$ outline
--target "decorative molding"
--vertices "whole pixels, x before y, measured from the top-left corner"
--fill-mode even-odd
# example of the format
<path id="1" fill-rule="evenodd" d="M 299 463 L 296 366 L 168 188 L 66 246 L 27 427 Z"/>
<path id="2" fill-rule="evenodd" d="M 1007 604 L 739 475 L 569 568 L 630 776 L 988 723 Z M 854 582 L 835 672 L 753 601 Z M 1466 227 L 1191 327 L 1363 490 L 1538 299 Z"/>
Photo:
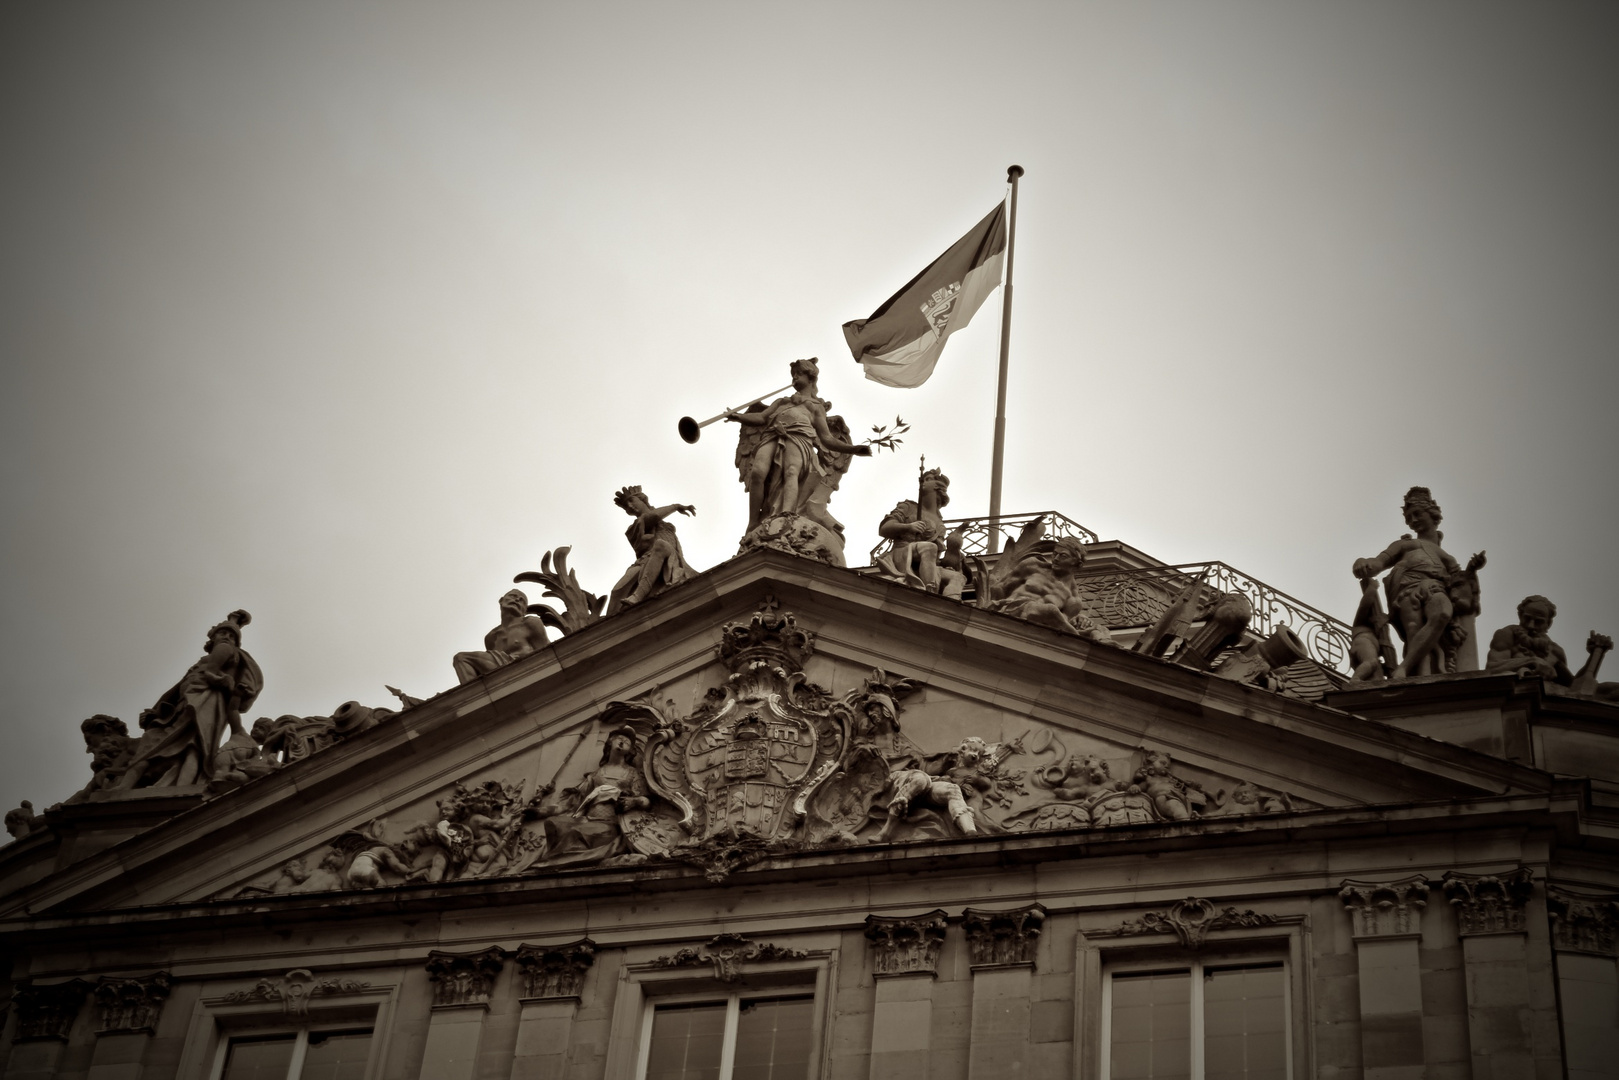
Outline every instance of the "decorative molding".
<path id="1" fill-rule="evenodd" d="M 1589 953 L 1607 957 L 1619 957 L 1619 896 L 1584 896 L 1548 885 L 1545 889 L 1554 947 L 1562 951 Z"/>
<path id="2" fill-rule="evenodd" d="M 1127 936 L 1166 933 L 1175 933 L 1184 947 L 1195 950 L 1202 947 L 1210 931 L 1214 930 L 1263 927 L 1277 924 L 1279 919 L 1275 915 L 1258 913 L 1250 909 L 1241 911 L 1232 906 L 1217 909 L 1213 902 L 1205 898 L 1189 897 L 1175 903 L 1167 911 L 1145 913 L 1140 918 L 1127 920 L 1113 928 L 1086 932 L 1087 937 Z"/>
<path id="3" fill-rule="evenodd" d="M 551 946 L 520 945 L 515 955 L 523 986 L 522 1000 L 579 998 L 586 971 L 593 965 L 597 947 L 588 937 L 571 944 Z"/>
<path id="4" fill-rule="evenodd" d="M 426 968 L 433 985 L 434 1008 L 474 1005 L 487 1005 L 495 980 L 503 968 L 506 952 L 497 945 L 478 952 L 459 954 L 437 951 L 430 951 Z"/>
<path id="5" fill-rule="evenodd" d="M 51 1040 L 66 1041 L 75 1018 L 90 988 L 90 984 L 79 978 L 67 982 L 42 985 L 25 982 L 16 988 L 12 1000 L 18 1019 L 14 1042 Z"/>
<path id="6" fill-rule="evenodd" d="M 1005 965 L 1033 964 L 1035 951 L 1047 912 L 1037 903 L 1027 907 L 1005 911 L 991 911 L 969 908 L 963 912 L 963 923 L 973 967 Z"/>
<path id="7" fill-rule="evenodd" d="M 1526 932 L 1526 905 L 1533 892 L 1532 871 L 1526 866 L 1507 873 L 1496 875 L 1473 875 L 1450 871 L 1442 877 L 1442 891 L 1456 912 L 1459 926 L 1459 936 Z"/>
<path id="8" fill-rule="evenodd" d="M 1426 906 L 1429 890 L 1426 879 L 1421 874 L 1386 882 L 1346 880 L 1341 883 L 1339 896 L 1351 916 L 1355 938 L 1420 934 L 1421 915 Z"/>
<path id="9" fill-rule="evenodd" d="M 946 930 L 946 913 L 941 909 L 919 915 L 900 917 L 867 916 L 865 934 L 870 946 L 874 975 L 922 974 L 936 975 L 939 956 Z"/>
<path id="10" fill-rule="evenodd" d="M 258 1002 L 281 1002 L 285 1016 L 293 1019 L 307 1016 L 311 999 L 318 996 L 359 993 L 369 988 L 369 983 L 337 979 L 317 979 L 309 969 L 293 969 L 279 979 L 262 979 L 251 989 L 232 993 L 225 998 L 227 1004 L 248 1004 Z"/>
<path id="11" fill-rule="evenodd" d="M 100 1012 L 99 1033 L 132 1032 L 155 1032 L 163 1004 L 171 992 L 172 977 L 166 972 L 159 972 L 140 978 L 101 978 L 95 987 L 93 995 Z"/>
<path id="12" fill-rule="evenodd" d="M 734 982 L 741 974 L 739 965 L 744 962 L 766 962 L 804 959 L 808 955 L 804 952 L 767 943 L 756 943 L 739 934 L 726 933 L 715 936 L 706 943 L 706 952 L 690 948 L 657 958 L 652 962 L 655 967 L 672 967 L 712 965 L 715 978 L 723 982 Z"/>

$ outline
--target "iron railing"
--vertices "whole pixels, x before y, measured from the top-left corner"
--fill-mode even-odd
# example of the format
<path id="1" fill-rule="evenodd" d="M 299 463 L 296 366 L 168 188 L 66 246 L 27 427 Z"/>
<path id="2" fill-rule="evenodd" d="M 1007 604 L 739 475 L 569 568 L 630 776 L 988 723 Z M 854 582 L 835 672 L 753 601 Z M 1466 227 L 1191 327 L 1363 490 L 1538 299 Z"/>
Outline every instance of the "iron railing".
<path id="1" fill-rule="evenodd" d="M 1099 539 L 1098 534 L 1057 512 L 1048 511 L 1043 513 L 1028 513 L 1004 515 L 999 518 L 999 526 L 1004 543 L 1018 535 L 1024 526 L 1038 517 L 1046 518 L 1045 538 L 1078 537 L 1082 543 L 1094 543 Z M 963 553 L 967 555 L 987 555 L 991 519 L 987 517 L 946 519 L 944 524 L 947 535 L 959 528 L 963 534 Z M 893 541 L 883 538 L 871 551 L 870 559 L 873 564 L 893 547 Z"/>

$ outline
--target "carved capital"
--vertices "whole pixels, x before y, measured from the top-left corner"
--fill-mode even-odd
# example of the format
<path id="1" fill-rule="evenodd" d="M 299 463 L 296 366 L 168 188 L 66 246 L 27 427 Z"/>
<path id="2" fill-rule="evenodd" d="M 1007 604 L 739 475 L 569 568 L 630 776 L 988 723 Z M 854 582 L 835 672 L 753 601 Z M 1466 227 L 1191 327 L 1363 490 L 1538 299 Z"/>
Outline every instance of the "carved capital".
<path id="1" fill-rule="evenodd" d="M 166 972 L 159 972 L 145 977 L 124 979 L 102 978 L 94 988 L 94 999 L 100 1014 L 99 1032 L 154 1032 L 164 1002 L 170 994 L 173 978 Z"/>
<path id="2" fill-rule="evenodd" d="M 426 967 L 433 985 L 434 1007 L 473 1005 L 487 1005 L 495 980 L 502 970 L 506 954 L 500 947 L 494 946 L 475 953 L 458 954 L 436 951 L 430 952 Z"/>
<path id="3" fill-rule="evenodd" d="M 1471 875 L 1450 871 L 1442 878 L 1442 890 L 1457 914 L 1460 936 L 1506 933 L 1522 933 L 1526 931 L 1525 909 L 1533 890 L 1532 871 L 1524 866 L 1509 873 L 1497 875 Z"/>
<path id="4" fill-rule="evenodd" d="M 588 937 L 572 944 L 553 946 L 520 945 L 515 957 L 522 981 L 524 999 L 550 999 L 579 997 L 586 971 L 593 965 L 597 946 Z"/>
<path id="5" fill-rule="evenodd" d="M 1032 964 L 1038 939 L 1042 931 L 1047 911 L 1040 905 L 1034 904 L 1027 907 L 1006 911 L 991 911 L 969 908 L 963 912 L 963 924 L 968 943 L 972 966 Z"/>
<path id="6" fill-rule="evenodd" d="M 1351 916 L 1354 938 L 1420 934 L 1420 919 L 1427 902 L 1429 887 L 1423 875 L 1413 875 L 1406 878 L 1385 882 L 1346 880 L 1341 883 L 1339 896 Z"/>
<path id="7" fill-rule="evenodd" d="M 705 950 L 683 949 L 673 954 L 658 957 L 653 962 L 654 966 L 668 967 L 712 965 L 715 977 L 722 982 L 733 982 L 741 976 L 740 964 L 744 962 L 764 962 L 805 959 L 807 953 L 767 943 L 756 943 L 739 934 L 725 933 L 710 939 Z"/>
<path id="8" fill-rule="evenodd" d="M 17 987 L 11 1001 L 17 1012 L 18 1020 L 14 1042 L 52 1040 L 66 1041 L 75 1018 L 90 988 L 90 984 L 80 979 L 75 979 L 68 982 L 42 985 L 25 982 Z"/>
<path id="9" fill-rule="evenodd" d="M 226 1001 L 230 1004 L 247 1004 L 257 1002 L 280 1002 L 285 1016 L 295 1019 L 307 1016 L 311 999 L 318 996 L 363 992 L 370 983 L 339 979 L 319 979 L 308 969 L 293 969 L 278 979 L 262 978 L 252 989 L 227 994 Z"/>
<path id="10" fill-rule="evenodd" d="M 1588 953 L 1609 957 L 1619 956 L 1619 897 L 1600 897 L 1582 896 L 1548 885 L 1546 890 L 1547 904 L 1554 945 L 1557 950 Z"/>
<path id="11" fill-rule="evenodd" d="M 938 959 L 946 931 L 946 914 L 942 909 L 918 915 L 905 917 L 884 917 L 872 915 L 867 917 L 865 934 L 870 944 L 874 973 L 878 975 L 909 974 L 923 973 L 936 975 Z"/>

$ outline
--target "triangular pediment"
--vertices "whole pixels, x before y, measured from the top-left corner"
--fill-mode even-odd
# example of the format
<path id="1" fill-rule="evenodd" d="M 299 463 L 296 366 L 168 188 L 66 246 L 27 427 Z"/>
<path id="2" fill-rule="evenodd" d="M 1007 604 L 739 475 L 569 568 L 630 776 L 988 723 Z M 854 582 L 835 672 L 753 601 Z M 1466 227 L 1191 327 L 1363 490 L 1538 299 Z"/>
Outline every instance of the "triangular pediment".
<path id="1" fill-rule="evenodd" d="M 731 561 L 625 614 L 587 626 L 535 654 L 397 715 L 379 726 L 193 808 L 15 893 L 4 906 L 39 913 L 257 900 L 288 894 L 427 888 L 671 865 L 698 865 L 716 879 L 760 859 L 891 844 L 1027 839 L 1193 827 L 1200 821 L 1260 829 L 1345 808 L 1421 803 L 1547 790 L 1547 774 L 1322 707 L 828 566 L 765 550 Z"/>

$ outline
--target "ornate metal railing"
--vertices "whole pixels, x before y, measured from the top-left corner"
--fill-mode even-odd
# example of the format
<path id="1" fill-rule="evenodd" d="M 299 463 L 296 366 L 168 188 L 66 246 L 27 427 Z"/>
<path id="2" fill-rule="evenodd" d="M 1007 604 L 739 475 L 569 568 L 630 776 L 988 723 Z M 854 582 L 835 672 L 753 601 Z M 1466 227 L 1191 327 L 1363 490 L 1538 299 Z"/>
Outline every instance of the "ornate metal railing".
<path id="1" fill-rule="evenodd" d="M 1312 658 L 1327 667 L 1347 673 L 1352 630 L 1345 623 L 1219 561 L 1080 574 L 1078 580 L 1090 616 L 1112 628 L 1152 625 L 1175 598 L 1203 573 L 1203 588 L 1209 593 L 1239 593 L 1251 603 L 1254 613 L 1248 630 L 1262 638 L 1285 624 L 1302 640 Z"/>
<path id="2" fill-rule="evenodd" d="M 1095 532 L 1054 511 L 1040 513 L 1026 513 L 1001 516 L 999 520 L 1003 546 L 1008 540 L 1017 536 L 1026 524 L 1038 517 L 1046 518 L 1045 538 L 1053 539 L 1076 536 L 1083 543 L 1095 543 L 1099 538 Z M 961 528 L 963 535 L 963 553 L 969 555 L 982 555 L 987 554 L 991 519 L 986 517 L 948 519 L 944 522 L 947 534 Z M 871 551 L 870 558 L 873 563 L 892 548 L 892 541 L 883 538 Z"/>

